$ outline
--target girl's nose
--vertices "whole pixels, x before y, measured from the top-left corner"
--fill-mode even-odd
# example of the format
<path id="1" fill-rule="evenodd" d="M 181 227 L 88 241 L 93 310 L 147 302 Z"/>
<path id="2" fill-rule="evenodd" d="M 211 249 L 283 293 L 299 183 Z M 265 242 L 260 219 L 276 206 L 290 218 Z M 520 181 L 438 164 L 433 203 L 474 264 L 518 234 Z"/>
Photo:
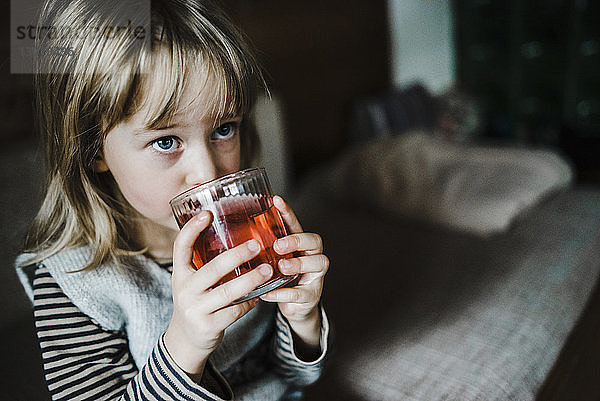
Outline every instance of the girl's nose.
<path id="1" fill-rule="evenodd" d="M 214 160 L 210 152 L 197 152 L 193 155 L 189 155 L 192 156 L 187 160 L 186 167 L 186 174 L 185 181 L 188 186 L 191 186 L 204 183 L 218 177 L 218 169 Z"/>

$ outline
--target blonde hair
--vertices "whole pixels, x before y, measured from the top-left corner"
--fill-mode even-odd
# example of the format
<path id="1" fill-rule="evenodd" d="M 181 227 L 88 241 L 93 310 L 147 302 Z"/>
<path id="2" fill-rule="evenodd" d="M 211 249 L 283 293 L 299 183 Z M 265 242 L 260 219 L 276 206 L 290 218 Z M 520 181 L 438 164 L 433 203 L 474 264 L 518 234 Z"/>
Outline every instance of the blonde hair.
<path id="1" fill-rule="evenodd" d="M 94 172 L 93 166 L 101 152 L 104 136 L 114 127 L 140 110 L 144 99 L 144 89 L 151 85 L 153 67 L 158 59 L 169 66 L 161 78 L 166 89 L 158 102 L 151 107 L 147 122 L 149 129 L 166 124 L 180 106 L 185 76 L 193 66 L 200 65 L 210 79 L 216 95 L 209 107 L 215 115 L 243 115 L 241 143 L 242 166 L 248 166 L 257 154 L 258 138 L 248 115 L 260 91 L 266 89 L 261 70 L 244 37 L 214 5 L 200 0 L 169 0 L 153 1 L 146 17 L 142 11 L 144 2 L 129 0 L 113 0 L 105 1 L 77 0 L 71 1 L 49 0 L 42 11 L 39 27 L 76 27 L 66 31 L 57 30 L 39 40 L 36 77 L 36 99 L 40 120 L 40 126 L 46 149 L 47 190 L 45 198 L 26 239 L 26 252 L 36 255 L 25 264 L 37 263 L 66 248 L 88 245 L 92 251 L 92 257 L 85 269 L 94 268 L 109 260 L 132 266 L 133 255 L 145 252 L 137 237 L 136 213 L 124 198 L 110 174 Z M 128 16 L 130 26 L 151 26 L 143 38 L 126 29 L 114 30 L 123 14 Z"/>

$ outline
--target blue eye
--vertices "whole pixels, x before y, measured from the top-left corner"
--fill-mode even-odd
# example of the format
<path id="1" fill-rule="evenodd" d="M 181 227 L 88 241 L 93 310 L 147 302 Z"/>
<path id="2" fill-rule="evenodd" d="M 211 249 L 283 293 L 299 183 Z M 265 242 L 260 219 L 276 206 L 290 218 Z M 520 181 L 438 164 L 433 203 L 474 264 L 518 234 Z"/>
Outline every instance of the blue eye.
<path id="1" fill-rule="evenodd" d="M 177 147 L 177 142 L 175 138 L 171 136 L 163 137 L 156 140 L 152 142 L 152 147 L 159 152 L 164 153 L 169 153 L 174 151 Z"/>
<path id="2" fill-rule="evenodd" d="M 223 124 L 214 130 L 211 139 L 214 140 L 221 140 L 228 139 L 233 136 L 236 132 L 238 127 L 238 123 L 234 122 L 230 122 Z"/>

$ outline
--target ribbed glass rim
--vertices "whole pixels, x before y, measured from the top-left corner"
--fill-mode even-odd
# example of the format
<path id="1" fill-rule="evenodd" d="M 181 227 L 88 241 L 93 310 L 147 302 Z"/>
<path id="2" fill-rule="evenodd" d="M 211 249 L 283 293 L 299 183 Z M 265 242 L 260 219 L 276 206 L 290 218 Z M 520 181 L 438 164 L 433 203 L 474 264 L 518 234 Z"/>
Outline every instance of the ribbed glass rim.
<path id="1" fill-rule="evenodd" d="M 248 168 L 232 173 L 219 177 L 201 184 L 196 185 L 190 188 L 176 196 L 169 202 L 171 206 L 176 203 L 180 202 L 190 194 L 199 191 L 201 191 L 209 187 L 216 185 L 224 185 L 241 177 L 246 175 L 250 175 L 254 173 L 258 173 L 265 174 L 265 167 L 251 167 L 253 168 Z"/>

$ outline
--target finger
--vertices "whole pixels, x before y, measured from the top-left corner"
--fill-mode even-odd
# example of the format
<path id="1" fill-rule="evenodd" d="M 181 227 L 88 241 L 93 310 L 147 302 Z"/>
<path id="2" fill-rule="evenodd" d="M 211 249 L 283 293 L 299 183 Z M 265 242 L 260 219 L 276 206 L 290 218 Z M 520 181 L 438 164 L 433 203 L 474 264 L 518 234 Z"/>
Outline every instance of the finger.
<path id="1" fill-rule="evenodd" d="M 281 197 L 277 195 L 273 197 L 274 204 L 278 210 L 282 217 L 286 225 L 291 233 L 297 233 L 304 232 L 301 225 L 295 214 L 289 206 Z"/>
<path id="2" fill-rule="evenodd" d="M 297 234 L 292 234 L 274 241 L 273 249 L 279 254 L 285 254 L 297 251 L 305 251 L 306 254 L 317 254 L 322 253 L 323 249 L 322 239 L 319 234 L 309 233 L 301 233 Z"/>
<path id="3" fill-rule="evenodd" d="M 192 256 L 192 248 L 198 236 L 204 229 L 210 225 L 212 218 L 212 214 L 208 211 L 202 211 L 193 217 L 184 225 L 174 241 L 173 252 L 173 270 L 174 274 L 192 273 L 196 271 L 191 264 Z"/>
<path id="4" fill-rule="evenodd" d="M 221 323 L 220 327 L 225 329 L 238 320 L 253 309 L 257 304 L 260 298 L 256 298 L 234 305 L 233 305 L 219 309 L 213 313 L 213 317 Z"/>
<path id="5" fill-rule="evenodd" d="M 281 288 L 273 290 L 267 293 L 260 296 L 261 299 L 268 302 L 296 303 L 309 303 L 314 301 L 315 297 L 314 292 L 300 287 L 294 287 L 292 288 Z"/>
<path id="6" fill-rule="evenodd" d="M 308 273 L 301 275 L 297 282 L 296 286 L 308 286 L 312 285 L 316 281 L 320 281 L 322 287 L 323 278 L 325 274 L 323 273 Z"/>
<path id="7" fill-rule="evenodd" d="M 242 264 L 250 260 L 259 254 L 261 246 L 259 241 L 252 239 L 244 243 L 226 251 L 218 255 L 198 270 L 194 278 L 196 288 L 205 290 L 213 286 L 226 275 Z"/>
<path id="8" fill-rule="evenodd" d="M 329 259 L 324 254 L 318 254 L 316 255 L 304 256 L 286 259 L 281 259 L 278 264 L 280 271 L 285 275 L 291 275 L 305 273 L 320 273 L 324 274 L 327 272 L 329 265 Z"/>
<path id="9" fill-rule="evenodd" d="M 220 285 L 209 292 L 205 298 L 205 303 L 208 310 L 214 312 L 231 305 L 235 301 L 248 294 L 253 290 L 268 280 L 272 275 L 273 270 L 271 266 L 267 264 L 262 264 L 256 268 L 226 283 Z"/>

